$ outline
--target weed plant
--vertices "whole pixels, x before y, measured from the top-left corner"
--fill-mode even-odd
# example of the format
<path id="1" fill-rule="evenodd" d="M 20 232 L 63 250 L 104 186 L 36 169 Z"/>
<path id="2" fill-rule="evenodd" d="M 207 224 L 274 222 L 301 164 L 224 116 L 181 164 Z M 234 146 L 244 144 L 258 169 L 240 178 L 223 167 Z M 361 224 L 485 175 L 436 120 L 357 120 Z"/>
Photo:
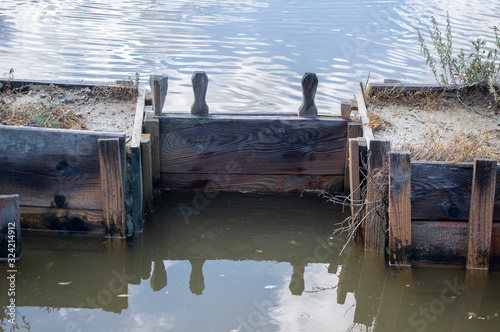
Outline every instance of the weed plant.
<path id="1" fill-rule="evenodd" d="M 466 53 L 463 48 L 456 55 L 453 48 L 453 39 L 449 14 L 447 13 L 447 22 L 445 34 L 441 31 L 435 18 L 431 16 L 432 28 L 427 28 L 434 47 L 435 53 L 437 53 L 438 60 L 434 57 L 426 43 L 419 29 L 417 31 L 420 47 L 426 59 L 426 63 L 432 71 L 435 77 L 437 82 L 447 87 L 453 88 L 459 85 L 473 86 L 478 85 L 487 86 L 495 101 L 499 103 L 500 79 L 500 65 L 498 58 L 500 51 L 500 37 L 499 30 L 495 25 L 493 28 L 495 35 L 495 44 L 493 48 L 488 47 L 487 42 L 479 38 L 470 42 L 473 47 L 472 53 Z"/>

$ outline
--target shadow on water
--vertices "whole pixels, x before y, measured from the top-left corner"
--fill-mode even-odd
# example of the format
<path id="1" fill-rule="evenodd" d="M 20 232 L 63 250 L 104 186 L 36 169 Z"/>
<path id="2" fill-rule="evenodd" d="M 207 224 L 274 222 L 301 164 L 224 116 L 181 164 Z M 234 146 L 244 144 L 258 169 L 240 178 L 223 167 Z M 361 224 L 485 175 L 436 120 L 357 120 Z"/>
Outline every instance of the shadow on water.
<path id="1" fill-rule="evenodd" d="M 471 274 L 462 270 L 428 269 L 390 270 L 382 257 L 364 253 L 361 245 L 351 244 L 341 253 L 345 239 L 341 237 L 330 238 L 335 224 L 347 217 L 340 208 L 308 194 L 301 198 L 298 194 L 263 195 L 249 194 L 221 194 L 212 199 L 189 193 L 167 193 L 162 197 L 153 219 L 147 222 L 143 234 L 128 243 L 88 237 L 23 233 L 23 257 L 16 267 L 16 298 L 17 322 L 20 330 L 42 331 L 62 326 L 69 331 L 101 330 L 246 331 L 337 331 L 356 330 L 395 331 L 492 331 L 500 328 L 500 274 L 496 272 Z M 3 281 L 0 285 L 0 329 L 10 330 L 11 325 L 7 322 L 8 284 Z M 5 281 L 7 276 L 5 265 L 1 265 L 0 276 Z"/>

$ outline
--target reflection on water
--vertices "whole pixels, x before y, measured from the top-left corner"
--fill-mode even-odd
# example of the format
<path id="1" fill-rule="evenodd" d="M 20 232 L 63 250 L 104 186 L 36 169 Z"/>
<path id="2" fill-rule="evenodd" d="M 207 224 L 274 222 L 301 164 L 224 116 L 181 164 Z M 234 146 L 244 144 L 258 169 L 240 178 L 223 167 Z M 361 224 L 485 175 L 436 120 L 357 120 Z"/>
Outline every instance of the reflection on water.
<path id="1" fill-rule="evenodd" d="M 144 82 L 147 74 L 167 74 L 170 79 L 166 110 L 188 111 L 192 100 L 190 77 L 196 69 L 208 72 L 210 82 L 207 98 L 211 112 L 288 112 L 297 110 L 301 102 L 300 79 L 305 72 L 316 72 L 319 79 L 317 102 L 320 113 L 338 112 L 338 101 L 351 98 L 360 80 L 365 81 L 370 73 L 371 80 L 380 81 L 384 78 L 402 79 L 411 82 L 433 82 L 434 78 L 420 53 L 415 30 L 429 25 L 431 14 L 443 23 L 447 10 L 451 15 L 456 47 L 469 47 L 468 42 L 479 37 L 494 41 L 492 26 L 500 21 L 500 2 L 481 0 L 430 1 L 414 0 L 389 1 L 381 0 L 361 0 L 357 1 L 331 0 L 320 1 L 250 0 L 244 1 L 186 0 L 45 0 L 0 2 L 0 73 L 14 67 L 16 77 L 27 79 L 106 81 L 134 77 L 136 72 L 143 74 Z"/>
<path id="2" fill-rule="evenodd" d="M 386 263 L 379 256 L 365 255 L 361 247 L 352 243 L 340 254 L 344 241 L 342 237 L 330 238 L 334 224 L 346 217 L 340 209 L 313 196 L 300 197 L 296 194 L 266 195 L 252 195 L 221 194 L 200 206 L 199 195 L 168 193 L 162 199 L 153 220 L 147 223 L 142 237 L 129 243 L 85 237 L 23 234 L 23 257 L 17 265 L 16 300 L 20 330 L 43 331 L 58 329 L 68 331 L 293 331 L 433 331 L 456 330 L 497 331 L 500 327 L 500 274 L 496 272 L 480 275 L 467 274 L 461 270 L 420 269 L 403 271 L 386 269 Z M 3 313 L 7 302 L 7 286 L 3 281 L 0 285 L 0 303 Z M 200 212 L 186 217 L 185 208 L 194 207 Z M 5 280 L 6 267 L 0 264 L 0 279 Z M 3 314 L 0 326 L 10 328 Z"/>

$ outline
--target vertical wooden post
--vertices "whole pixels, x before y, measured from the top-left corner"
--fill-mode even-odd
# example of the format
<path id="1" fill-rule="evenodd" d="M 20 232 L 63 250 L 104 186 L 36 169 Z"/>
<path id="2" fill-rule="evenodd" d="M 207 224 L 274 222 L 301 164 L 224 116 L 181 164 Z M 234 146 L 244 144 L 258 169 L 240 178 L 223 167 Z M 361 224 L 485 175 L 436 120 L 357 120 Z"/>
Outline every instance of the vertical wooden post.
<path id="1" fill-rule="evenodd" d="M 106 237 L 126 237 L 124 203 L 123 180 L 119 140 L 115 139 L 99 139 L 98 141 L 101 182 L 104 215 L 105 219 Z"/>
<path id="2" fill-rule="evenodd" d="M 204 72 L 195 72 L 192 77 L 192 83 L 194 95 L 194 101 L 191 108 L 191 115 L 209 115 L 209 108 L 206 102 L 206 94 L 208 86 L 208 75 Z"/>
<path id="3" fill-rule="evenodd" d="M 361 195 L 359 185 L 360 187 L 360 175 L 359 164 L 360 160 L 359 155 L 359 147 L 357 139 L 350 138 L 349 141 L 349 184 L 351 189 L 350 193 L 351 207 L 351 215 L 354 216 L 361 207 Z"/>
<path id="4" fill-rule="evenodd" d="M 351 109 L 351 103 L 348 101 L 341 101 L 340 108 L 341 114 L 341 118 L 344 119 L 350 119 Z"/>
<path id="5" fill-rule="evenodd" d="M 391 152 L 389 155 L 389 232 L 390 266 L 411 266 L 410 258 L 411 252 L 411 206 L 410 202 L 411 188 L 411 158 L 409 152 Z"/>
<path id="6" fill-rule="evenodd" d="M 317 88 L 318 84 L 318 79 L 315 73 L 305 73 L 301 81 L 302 89 L 303 101 L 300 107 L 298 112 L 298 116 L 304 117 L 317 116 L 318 111 L 314 101 Z"/>
<path id="7" fill-rule="evenodd" d="M 162 111 L 165 101 L 167 93 L 168 87 L 168 76 L 158 75 L 150 75 L 150 85 L 152 94 L 153 104 L 153 109 L 156 115 L 161 115 Z"/>
<path id="8" fill-rule="evenodd" d="M 146 211 L 153 211 L 154 207 L 153 200 L 154 197 L 153 192 L 154 194 L 153 187 L 152 166 L 150 134 L 142 134 L 140 143 L 141 147 L 141 154 L 143 177 L 143 198 Z"/>
<path id="9" fill-rule="evenodd" d="M 495 195 L 495 189 L 497 169 L 497 163 L 495 160 L 481 159 L 476 159 L 474 163 L 474 167 L 468 230 L 468 242 L 467 261 L 466 265 L 467 269 L 483 269 L 487 270 L 489 267 L 489 261 L 491 240 L 493 215 Z"/>
<path id="10" fill-rule="evenodd" d="M 151 155 L 152 163 L 152 177 L 154 192 L 155 197 L 158 197 L 160 193 L 160 143 L 159 124 L 159 120 L 155 118 L 146 117 L 144 123 L 145 133 L 150 134 Z"/>
<path id="11" fill-rule="evenodd" d="M 344 193 L 349 194 L 351 190 L 350 181 L 349 158 L 349 143 L 347 140 L 346 153 L 346 158 L 344 174 Z M 348 125 L 347 138 L 348 140 L 352 138 L 362 137 L 362 128 L 361 124 L 352 122 L 351 121 Z"/>
<path id="12" fill-rule="evenodd" d="M 9 261 L 9 265 L 8 269 L 14 265 L 10 265 L 11 259 L 19 260 L 21 253 L 21 230 L 20 223 L 19 200 L 19 195 L 0 195 L 0 261 Z"/>
<path id="13" fill-rule="evenodd" d="M 390 141 L 374 140 L 370 142 L 368 161 L 368 171 L 366 203 L 366 218 L 364 228 L 365 251 L 380 253 L 384 253 L 385 249 L 385 235 L 387 228 L 385 217 L 387 209 L 383 201 L 387 188 L 387 180 L 386 175 L 388 154 L 390 150 Z"/>

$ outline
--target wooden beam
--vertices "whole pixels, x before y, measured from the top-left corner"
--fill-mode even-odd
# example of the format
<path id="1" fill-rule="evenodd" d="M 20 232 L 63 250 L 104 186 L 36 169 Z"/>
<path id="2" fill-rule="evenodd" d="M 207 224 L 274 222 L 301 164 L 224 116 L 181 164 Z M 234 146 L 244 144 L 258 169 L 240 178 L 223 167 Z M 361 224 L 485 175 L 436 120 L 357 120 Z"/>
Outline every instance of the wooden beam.
<path id="1" fill-rule="evenodd" d="M 346 119 L 350 119 L 351 109 L 351 103 L 348 101 L 341 101 L 340 108 L 341 114 L 341 118 Z"/>
<path id="2" fill-rule="evenodd" d="M 98 139 L 99 154 L 99 158 L 101 181 L 103 208 L 105 220 L 106 236 L 111 237 L 120 237 L 122 238 L 126 236 L 125 223 L 124 198 L 123 185 L 123 178 L 121 166 L 120 147 L 118 139 Z"/>
<path id="3" fill-rule="evenodd" d="M 387 210 L 383 198 L 387 190 L 387 177 L 388 165 L 387 167 L 388 154 L 390 151 L 390 141 L 385 141 L 373 140 L 369 148 L 368 165 L 368 172 L 366 206 L 366 217 L 364 229 L 365 250 L 370 252 L 385 253 L 385 236 L 387 228 L 385 217 Z"/>
<path id="4" fill-rule="evenodd" d="M 315 73 L 305 73 L 301 81 L 302 89 L 303 100 L 298 112 L 298 117 L 313 117 L 318 115 L 318 111 L 314 101 L 317 88 L 318 84 L 318 79 Z"/>
<path id="5" fill-rule="evenodd" d="M 209 115 L 209 107 L 206 101 L 206 96 L 208 85 L 208 75 L 204 72 L 195 72 L 192 77 L 192 84 L 194 95 L 194 101 L 191 108 L 191 115 Z"/>
<path id="6" fill-rule="evenodd" d="M 154 207 L 153 200 L 153 186 L 152 167 L 151 144 L 150 140 L 151 134 L 143 134 L 141 140 L 141 156 L 143 176 L 143 198 L 146 211 L 153 211 Z"/>
<path id="7" fill-rule="evenodd" d="M 391 152 L 389 155 L 389 238 L 390 258 L 390 265 L 395 266 L 411 266 L 410 260 L 411 252 L 411 206 L 410 202 L 411 192 L 411 158 L 409 152 Z"/>
<path id="8" fill-rule="evenodd" d="M 350 138 L 349 141 L 349 183 L 351 189 L 350 193 L 351 209 L 351 215 L 355 215 L 361 207 L 361 200 L 360 179 L 360 160 L 358 139 Z"/>
<path id="9" fill-rule="evenodd" d="M 369 121 L 370 123 L 367 113 L 367 108 L 364 97 L 362 94 L 357 94 L 356 97 L 357 102 L 358 106 L 358 112 L 361 118 L 363 127 L 363 136 L 367 141 L 368 147 L 370 146 L 370 142 L 375 139 L 374 138 L 373 132 L 371 128 L 370 126 L 369 128 Z"/>
<path id="10" fill-rule="evenodd" d="M 214 173 L 283 175 L 287 174 L 344 175 L 346 151 L 347 121 L 340 119 L 321 120 L 316 118 L 282 117 L 233 117 L 221 116 L 199 117 L 176 115 L 165 115 L 157 118 L 160 122 L 161 150 L 161 173 L 198 173 L 203 174 Z"/>
<path id="11" fill-rule="evenodd" d="M 468 228 L 468 241 L 467 260 L 466 267 L 469 269 L 483 269 L 487 270 L 489 266 L 493 213 L 495 194 L 495 189 L 497 168 L 497 164 L 496 160 L 480 159 L 476 159 L 474 163 L 474 168 Z"/>
<path id="12" fill-rule="evenodd" d="M 168 76 L 160 75 L 150 75 L 150 85 L 152 93 L 153 105 L 153 109 L 156 115 L 161 115 L 165 101 L 167 93 L 168 87 Z"/>
<path id="13" fill-rule="evenodd" d="M 350 181 L 349 158 L 349 142 L 347 142 L 346 154 L 345 163 L 345 168 L 344 173 L 345 177 L 344 182 L 344 193 L 349 194 L 351 189 L 350 185 Z M 362 137 L 362 128 L 361 124 L 352 122 L 348 122 L 348 129 L 347 138 L 348 140 L 352 138 Z M 358 165 L 359 167 L 359 162 Z"/>
<path id="14" fill-rule="evenodd" d="M 140 145 L 144 115 L 145 103 L 145 88 L 138 88 L 138 95 L 137 99 L 136 110 L 133 127 L 132 136 L 130 144 L 131 147 L 136 147 Z"/>
<path id="15" fill-rule="evenodd" d="M 6 270 L 14 270 L 15 265 L 13 261 L 21 259 L 21 233 L 20 220 L 19 199 L 19 195 L 0 195 L 0 261 L 8 261 L 9 264 Z"/>
<path id="16" fill-rule="evenodd" d="M 151 153 L 152 165 L 152 171 L 153 185 L 155 197 L 158 197 L 160 190 L 160 126 L 160 121 L 156 118 L 152 118 L 146 117 L 145 122 L 144 120 L 145 133 L 150 134 Z"/>
<path id="17" fill-rule="evenodd" d="M 32 229 L 52 231 L 63 231 L 83 233 L 97 233 L 104 234 L 105 232 L 103 210 L 85 210 L 81 209 L 53 208 L 38 207 L 20 206 L 21 224 L 21 229 Z"/>

